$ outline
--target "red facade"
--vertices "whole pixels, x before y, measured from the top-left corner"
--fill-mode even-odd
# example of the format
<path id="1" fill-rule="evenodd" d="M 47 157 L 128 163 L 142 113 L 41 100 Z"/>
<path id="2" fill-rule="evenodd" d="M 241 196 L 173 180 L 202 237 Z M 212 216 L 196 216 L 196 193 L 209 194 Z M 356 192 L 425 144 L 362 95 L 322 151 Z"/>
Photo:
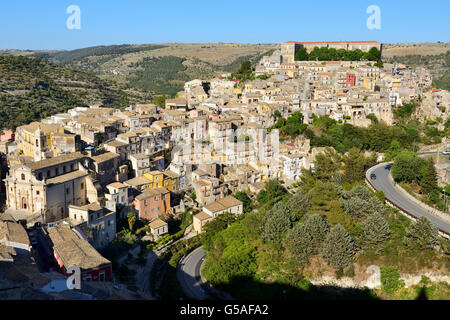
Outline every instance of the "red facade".
<path id="1" fill-rule="evenodd" d="M 347 74 L 346 77 L 346 87 L 352 87 L 356 85 L 356 78 L 355 74 Z"/>

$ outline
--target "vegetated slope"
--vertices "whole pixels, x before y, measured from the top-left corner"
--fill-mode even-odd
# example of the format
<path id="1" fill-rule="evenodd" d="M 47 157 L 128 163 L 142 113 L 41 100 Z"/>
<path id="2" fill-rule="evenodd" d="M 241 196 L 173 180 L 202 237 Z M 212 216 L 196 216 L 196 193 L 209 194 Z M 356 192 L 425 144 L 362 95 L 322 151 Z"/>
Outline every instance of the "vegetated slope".
<path id="1" fill-rule="evenodd" d="M 383 50 L 383 57 L 388 61 L 396 61 L 394 62 L 405 64 L 415 68 L 419 67 L 423 67 L 430 71 L 433 77 L 433 83 L 435 87 L 442 89 L 450 90 L 450 44 L 446 43 L 425 43 L 421 44 L 410 44 L 386 45 Z"/>
<path id="2" fill-rule="evenodd" d="M 211 44 L 191 44 L 172 43 L 168 44 L 130 45 L 100 46 L 69 51 L 20 51 L 14 50 L 0 51 L 0 56 L 5 54 L 33 56 L 46 59 L 52 62 L 58 63 L 76 70 L 93 72 L 102 78 L 114 80 L 120 83 L 129 84 L 136 88 L 143 89 L 157 94 L 174 95 L 183 88 L 185 82 L 198 78 L 207 79 L 225 72 L 231 72 L 236 70 L 244 60 L 250 60 L 254 65 L 265 55 L 271 54 L 280 45 L 262 44 L 227 44 L 223 43 Z"/>
<path id="3" fill-rule="evenodd" d="M 123 108 L 128 106 L 132 103 L 148 101 L 152 98 L 149 94 L 130 89 L 122 85 L 117 84 L 111 81 L 103 80 L 93 74 L 73 70 L 41 59 L 18 56 L 0 56 L 0 128 L 13 128 L 60 112 L 64 112 L 73 107 L 97 104 L 117 108 Z"/>

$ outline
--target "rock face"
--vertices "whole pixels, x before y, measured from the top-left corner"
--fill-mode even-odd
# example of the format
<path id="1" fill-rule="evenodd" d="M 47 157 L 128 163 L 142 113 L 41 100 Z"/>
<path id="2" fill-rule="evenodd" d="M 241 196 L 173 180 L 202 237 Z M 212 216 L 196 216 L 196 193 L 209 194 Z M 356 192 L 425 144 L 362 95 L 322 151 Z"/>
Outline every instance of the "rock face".
<path id="1" fill-rule="evenodd" d="M 446 107 L 449 103 L 449 93 L 444 90 L 436 92 L 429 91 L 424 94 L 422 101 L 420 105 L 416 110 L 414 116 L 416 119 L 423 122 L 425 119 L 430 120 L 436 120 L 437 118 L 446 119 L 447 117 L 447 113 Z M 443 124 L 442 123 L 438 129 L 443 130 Z"/>
<path id="2" fill-rule="evenodd" d="M 367 280 L 365 284 L 365 286 L 371 289 L 377 289 L 381 288 L 381 272 L 379 267 L 374 265 L 367 267 L 366 273 L 371 274 L 371 275 Z"/>
<path id="3" fill-rule="evenodd" d="M 373 265 L 367 268 L 366 273 L 371 275 L 365 280 L 361 281 L 356 281 L 353 279 L 348 277 L 344 277 L 340 279 L 330 276 L 324 276 L 318 279 L 310 280 L 313 285 L 320 286 L 331 286 L 343 288 L 350 288 L 361 289 L 366 287 L 370 289 L 381 289 L 382 285 L 381 280 L 381 274 L 380 267 Z M 401 275 L 401 280 L 405 281 L 405 287 L 409 287 L 420 284 L 423 275 L 424 276 L 428 277 L 432 283 L 446 282 L 450 284 L 450 276 L 436 273 L 418 273 L 420 274 L 408 275 Z"/>

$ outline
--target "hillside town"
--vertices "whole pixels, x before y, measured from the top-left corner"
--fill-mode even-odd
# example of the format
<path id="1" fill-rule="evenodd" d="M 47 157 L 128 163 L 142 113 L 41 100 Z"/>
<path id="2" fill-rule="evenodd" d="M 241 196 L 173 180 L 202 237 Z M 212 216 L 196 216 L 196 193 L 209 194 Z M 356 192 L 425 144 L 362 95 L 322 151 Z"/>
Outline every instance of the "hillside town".
<path id="1" fill-rule="evenodd" d="M 113 262 L 101 255 L 102 249 L 113 243 L 129 221 L 136 221 L 144 230 L 138 235 L 152 244 L 172 236 L 170 222 L 187 213 L 192 215 L 192 223 L 184 229 L 179 238 L 187 239 L 202 233 L 206 224 L 224 213 L 244 214 L 244 203 L 232 195 L 243 191 L 252 199 L 263 189 L 266 181 L 278 179 L 287 187 L 295 184 L 300 178 L 303 170 L 314 170 L 315 157 L 325 149 L 312 146 L 309 139 L 302 135 L 293 138 L 282 136 L 274 126 L 278 120 L 300 112 L 303 124 L 312 124 L 315 118 L 326 116 L 338 122 L 368 128 L 374 119 L 389 125 L 395 124 L 394 111 L 398 106 L 415 101 L 423 101 L 418 116 L 428 120 L 448 118 L 450 94 L 446 91 L 432 88 L 432 76 L 426 69 L 413 69 L 404 65 L 384 63 L 383 68 L 366 61 L 295 61 L 296 53 L 303 47 L 310 53 L 315 47 L 368 51 L 374 47 L 382 52 L 382 44 L 378 42 L 303 42 L 284 42 L 272 55 L 263 57 L 253 70 L 254 79 L 241 82 L 228 73 L 211 79 L 196 79 L 185 83 L 184 90 L 161 105 L 152 103 L 131 105 L 123 111 L 98 105 L 76 108 L 11 130 L 5 127 L 1 130 L 0 161 L 0 288 L 16 288 L 8 294 L 44 298 L 79 298 L 65 288 L 48 289 L 65 281 L 69 268 L 75 265 L 81 268 L 82 281 L 93 287 L 84 295 L 93 298 L 126 298 L 133 293 L 122 288 L 120 279 L 113 273 Z M 450 167 L 439 168 L 443 185 L 450 183 Z"/>

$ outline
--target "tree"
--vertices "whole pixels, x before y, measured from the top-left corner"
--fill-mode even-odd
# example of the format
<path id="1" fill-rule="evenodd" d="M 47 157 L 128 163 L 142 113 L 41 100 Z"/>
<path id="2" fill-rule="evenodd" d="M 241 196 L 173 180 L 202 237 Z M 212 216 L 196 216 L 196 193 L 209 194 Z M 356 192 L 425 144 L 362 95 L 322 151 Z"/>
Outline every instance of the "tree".
<path id="1" fill-rule="evenodd" d="M 428 194 L 433 190 L 438 188 L 438 179 L 436 170 L 433 158 L 429 158 L 427 161 L 427 167 L 425 175 L 421 183 L 421 189 L 422 193 L 427 194 Z"/>
<path id="2" fill-rule="evenodd" d="M 339 168 L 340 164 L 338 155 L 333 149 L 327 148 L 325 152 L 317 155 L 314 164 L 314 174 L 317 179 L 322 180 L 330 180 Z"/>
<path id="3" fill-rule="evenodd" d="M 287 206 L 292 213 L 298 218 L 301 218 L 310 208 L 310 196 L 306 194 L 304 194 L 302 190 L 299 190 L 299 191 L 287 201 Z"/>
<path id="4" fill-rule="evenodd" d="M 251 200 L 245 192 L 239 191 L 232 196 L 243 203 L 243 209 L 245 213 L 250 212 L 251 212 L 252 208 L 252 202 Z"/>
<path id="5" fill-rule="evenodd" d="M 348 192 L 345 192 L 343 196 L 340 200 L 344 205 L 345 211 L 354 219 L 358 221 L 362 221 L 367 217 L 376 214 L 383 215 L 386 209 L 381 201 L 377 197 L 373 197 L 370 191 L 365 187 L 361 186 L 357 186 Z"/>
<path id="6" fill-rule="evenodd" d="M 377 116 L 376 118 L 375 114 L 371 113 L 372 114 L 368 114 L 366 117 L 366 118 L 371 120 L 373 122 L 371 123 L 378 124 L 378 121 L 379 123 Z"/>
<path id="7" fill-rule="evenodd" d="M 320 215 L 315 214 L 311 215 L 308 215 L 305 220 L 304 225 L 307 232 L 310 236 L 310 245 L 312 248 L 312 253 L 315 254 L 319 253 L 321 246 L 327 235 L 330 229 L 330 227 L 326 219 L 325 219 Z"/>
<path id="8" fill-rule="evenodd" d="M 132 231 L 133 231 L 134 225 L 136 221 L 136 215 L 134 213 L 130 212 L 129 214 L 128 212 L 127 218 L 129 226 L 129 230 Z"/>
<path id="9" fill-rule="evenodd" d="M 396 156 L 403 150 L 404 150 L 402 146 L 397 140 L 393 140 L 385 156 L 385 159 L 389 161 L 390 160 L 395 159 Z"/>
<path id="10" fill-rule="evenodd" d="M 165 109 L 165 107 L 166 97 L 164 96 L 158 96 L 153 99 L 153 103 L 159 106 L 160 108 Z"/>
<path id="11" fill-rule="evenodd" d="M 293 258 L 299 263 L 303 265 L 307 263 L 310 257 L 314 254 L 312 245 L 313 239 L 311 235 L 303 224 L 297 223 L 288 233 L 286 237 L 283 242 L 285 247 Z"/>
<path id="12" fill-rule="evenodd" d="M 279 208 L 270 211 L 267 219 L 263 227 L 262 234 L 264 240 L 271 242 L 279 242 L 282 236 L 292 225 L 292 221 L 290 216 L 288 212 L 279 207 Z"/>
<path id="13" fill-rule="evenodd" d="M 275 199 L 281 196 L 287 192 L 285 188 L 282 185 L 279 180 L 275 179 L 265 182 L 265 189 L 261 190 L 257 197 L 257 201 L 261 204 L 267 203 L 270 199 L 271 200 Z"/>
<path id="14" fill-rule="evenodd" d="M 295 61 L 307 61 L 309 60 L 309 56 L 305 47 L 301 47 L 298 51 L 295 56 Z"/>
<path id="15" fill-rule="evenodd" d="M 201 240 L 206 250 L 210 250 L 214 241 L 215 235 L 224 230 L 234 222 L 236 221 L 236 216 L 232 213 L 225 213 L 218 216 L 214 219 L 206 223 L 203 228 L 204 232 L 203 232 Z"/>
<path id="16" fill-rule="evenodd" d="M 395 157 L 393 167 L 392 165 L 391 172 L 393 177 L 395 181 L 400 182 L 406 182 L 419 181 L 423 178 L 424 168 L 426 169 L 426 161 L 418 156 L 413 152 L 404 150 L 406 151 L 402 151 Z"/>
<path id="17" fill-rule="evenodd" d="M 414 102 L 410 103 L 405 103 L 400 106 L 396 107 L 398 108 L 394 111 L 394 117 L 397 119 L 405 119 L 410 117 L 414 111 L 416 107 L 416 106 Z"/>
<path id="18" fill-rule="evenodd" d="M 386 221 L 379 213 L 375 213 L 366 217 L 362 225 L 364 233 L 364 243 L 366 247 L 370 247 L 385 242 L 389 238 L 390 232 L 389 226 Z"/>
<path id="19" fill-rule="evenodd" d="M 365 176 L 366 167 L 370 166 L 369 162 L 361 151 L 357 148 L 351 148 L 345 156 L 344 159 L 345 168 L 344 175 L 344 181 L 352 184 L 364 180 Z"/>
<path id="20" fill-rule="evenodd" d="M 433 249 L 438 243 L 438 229 L 425 217 L 421 217 L 412 225 L 409 231 L 406 236 L 406 243 L 409 247 L 413 249 L 420 250 Z"/>
<path id="21" fill-rule="evenodd" d="M 332 228 L 325 239 L 322 250 L 322 255 L 326 262 L 333 267 L 337 269 L 342 269 L 350 265 L 353 260 L 356 253 L 356 247 L 351 237 L 348 233 L 342 226 L 338 224 Z"/>
<path id="22" fill-rule="evenodd" d="M 252 71 L 252 69 L 251 62 L 247 60 L 248 61 L 243 61 L 238 71 L 238 73 L 242 74 L 251 73 Z"/>
<path id="23" fill-rule="evenodd" d="M 282 202 L 277 202 L 272 208 L 269 213 L 269 215 L 279 214 L 285 216 L 291 222 L 293 222 L 297 220 L 297 218 L 286 204 Z"/>
<path id="24" fill-rule="evenodd" d="M 381 61 L 381 52 L 376 47 L 372 47 L 369 51 L 367 55 L 366 56 L 367 59 L 371 61 Z"/>
<path id="25" fill-rule="evenodd" d="M 279 110 L 275 110 L 273 114 L 273 116 L 277 119 L 281 118 L 281 116 L 282 116 L 280 111 Z"/>

